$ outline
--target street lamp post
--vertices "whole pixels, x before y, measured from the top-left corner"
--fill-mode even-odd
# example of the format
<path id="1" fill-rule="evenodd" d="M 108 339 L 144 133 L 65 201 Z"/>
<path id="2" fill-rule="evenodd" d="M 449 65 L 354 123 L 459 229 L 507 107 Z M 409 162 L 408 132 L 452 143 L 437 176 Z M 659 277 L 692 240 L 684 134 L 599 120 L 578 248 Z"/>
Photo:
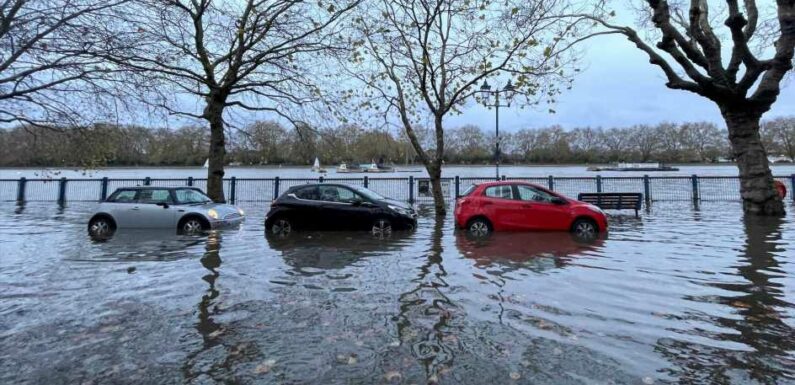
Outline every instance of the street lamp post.
<path id="1" fill-rule="evenodd" d="M 483 96 L 482 103 L 485 107 L 495 107 L 495 157 L 496 177 L 499 181 L 500 175 L 499 171 L 500 161 L 500 147 L 499 124 L 499 107 L 510 107 L 512 99 L 516 93 L 516 91 L 510 80 L 502 90 L 491 90 L 491 87 L 485 79 L 479 91 Z M 501 95 L 504 94 L 505 104 L 501 104 Z M 491 100 L 491 96 L 494 96 L 494 100 L 492 104 Z"/>

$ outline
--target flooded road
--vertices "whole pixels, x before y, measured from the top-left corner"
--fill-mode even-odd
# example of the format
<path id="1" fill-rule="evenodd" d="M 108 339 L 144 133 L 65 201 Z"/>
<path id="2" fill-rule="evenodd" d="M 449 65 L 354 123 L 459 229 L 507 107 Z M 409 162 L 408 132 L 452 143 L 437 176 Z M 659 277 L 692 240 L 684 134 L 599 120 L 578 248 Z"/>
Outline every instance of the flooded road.
<path id="1" fill-rule="evenodd" d="M 263 237 L 263 205 L 244 207 L 250 215 L 244 227 L 195 237 L 159 232 L 122 230 L 107 242 L 92 242 L 86 235 L 85 222 L 94 205 L 71 204 L 64 208 L 49 204 L 2 205 L 0 222 L 0 384 L 368 384 L 391 383 L 420 384 L 646 384 L 677 383 L 780 384 L 795 383 L 795 217 L 741 220 L 739 203 L 704 205 L 696 212 L 687 204 L 655 205 L 651 212 L 613 216 L 608 238 L 582 244 L 566 234 L 536 233 L 498 234 L 487 240 L 472 240 L 452 230 L 451 217 L 439 223 L 430 215 L 421 216 L 418 230 L 384 239 L 353 233 L 307 233 L 283 239 Z"/>

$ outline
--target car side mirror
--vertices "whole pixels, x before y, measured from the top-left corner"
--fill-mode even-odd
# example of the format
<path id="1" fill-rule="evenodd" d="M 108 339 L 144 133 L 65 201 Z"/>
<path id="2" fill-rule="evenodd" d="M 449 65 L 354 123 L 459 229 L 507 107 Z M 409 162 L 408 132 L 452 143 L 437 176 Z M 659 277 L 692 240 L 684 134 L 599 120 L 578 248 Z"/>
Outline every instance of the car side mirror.
<path id="1" fill-rule="evenodd" d="M 164 202 L 159 202 L 155 204 L 158 206 L 160 206 L 164 208 L 165 209 L 169 208 L 169 207 L 168 203 Z"/>
<path id="2" fill-rule="evenodd" d="M 363 200 L 356 198 L 358 199 L 355 199 L 351 202 L 353 206 L 361 206 L 363 204 Z"/>
<path id="3" fill-rule="evenodd" d="M 554 197 L 551 199 L 551 203 L 558 205 L 564 205 L 568 203 L 566 200 L 559 197 Z"/>

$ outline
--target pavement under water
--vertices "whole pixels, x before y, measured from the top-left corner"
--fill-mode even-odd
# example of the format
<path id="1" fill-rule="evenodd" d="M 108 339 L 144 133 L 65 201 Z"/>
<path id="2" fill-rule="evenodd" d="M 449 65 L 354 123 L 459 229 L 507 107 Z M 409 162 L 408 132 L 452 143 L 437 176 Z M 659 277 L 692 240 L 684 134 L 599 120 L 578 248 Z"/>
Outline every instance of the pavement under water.
<path id="1" fill-rule="evenodd" d="M 241 228 L 184 237 L 170 231 L 121 231 L 105 242 L 94 242 L 86 235 L 86 222 L 94 204 L 29 204 L 22 206 L 4 204 L 0 227 L 0 384 L 230 384 L 376 384 L 380 383 L 505 384 L 795 383 L 795 215 L 779 218 L 742 218 L 740 204 L 702 205 L 698 211 L 685 204 L 657 205 L 637 218 L 630 212 L 613 214 L 608 237 L 584 244 L 565 233 L 499 233 L 485 240 L 473 240 L 453 230 L 451 217 L 439 221 L 428 212 L 421 216 L 418 229 L 381 239 L 365 233 L 296 233 L 287 238 L 265 237 L 262 222 L 266 206 L 243 206 L 250 216 Z"/>

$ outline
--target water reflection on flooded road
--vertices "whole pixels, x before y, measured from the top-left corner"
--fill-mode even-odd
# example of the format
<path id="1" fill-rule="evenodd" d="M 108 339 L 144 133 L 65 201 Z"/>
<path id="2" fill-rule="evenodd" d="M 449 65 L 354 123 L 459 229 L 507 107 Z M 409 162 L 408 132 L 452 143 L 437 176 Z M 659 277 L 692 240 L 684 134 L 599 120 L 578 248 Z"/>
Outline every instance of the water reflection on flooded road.
<path id="1" fill-rule="evenodd" d="M 698 212 L 686 206 L 659 206 L 640 216 L 613 216 L 608 237 L 585 242 L 564 233 L 498 233 L 486 239 L 472 239 L 452 230 L 452 223 L 422 216 L 418 230 L 380 238 L 364 233 L 295 233 L 287 237 L 265 237 L 262 224 L 263 207 L 243 207 L 252 215 L 241 229 L 214 232 L 201 236 L 179 236 L 169 231 L 121 231 L 108 240 L 94 242 L 85 235 L 85 221 L 92 205 L 57 206 L 29 203 L 23 206 L 7 205 L 0 228 L 0 383 L 172 383 L 176 384 L 251 383 L 317 384 L 428 383 L 454 384 L 727 383 L 781 384 L 795 381 L 795 225 L 791 215 L 783 219 L 739 219 L 739 205 L 702 206 Z"/>

